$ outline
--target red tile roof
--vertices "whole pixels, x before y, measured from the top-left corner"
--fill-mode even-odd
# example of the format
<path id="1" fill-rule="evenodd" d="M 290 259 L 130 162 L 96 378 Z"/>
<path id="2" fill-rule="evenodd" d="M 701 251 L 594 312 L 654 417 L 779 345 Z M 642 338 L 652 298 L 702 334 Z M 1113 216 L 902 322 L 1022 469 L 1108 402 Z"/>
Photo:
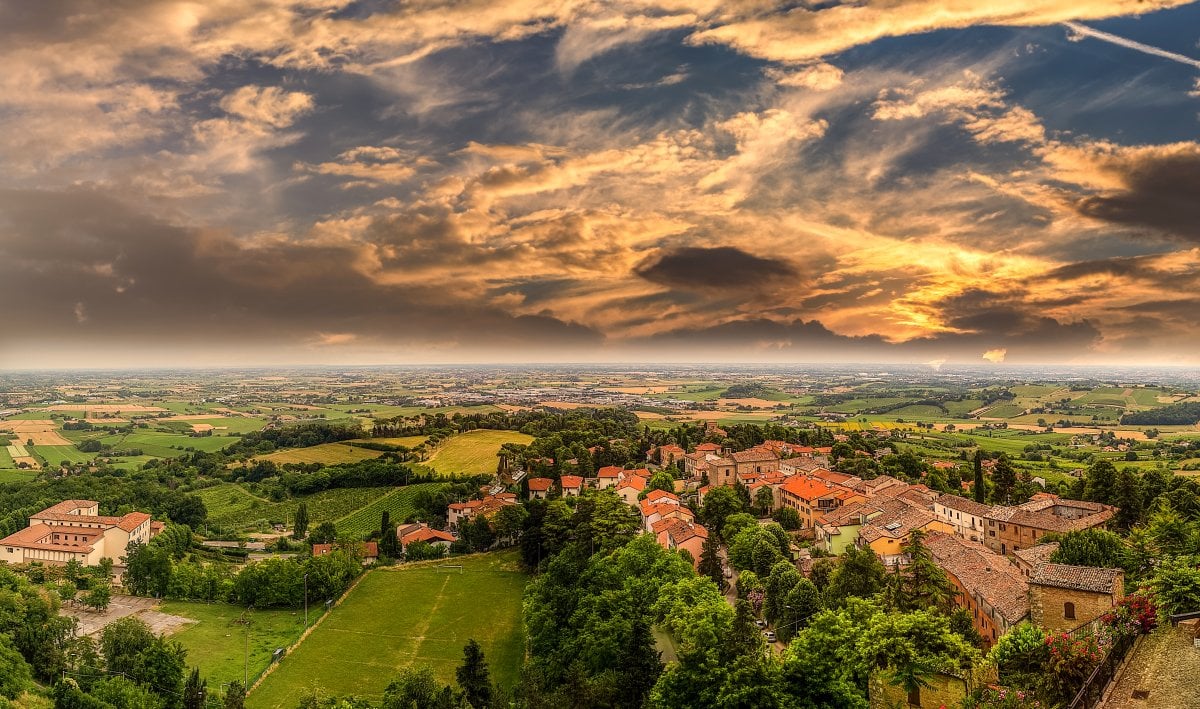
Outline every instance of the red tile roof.
<path id="1" fill-rule="evenodd" d="M 531 492 L 547 492 L 553 487 L 553 480 L 549 478 L 528 478 L 528 487 Z"/>
<path id="2" fill-rule="evenodd" d="M 584 481 L 583 477 L 571 475 L 563 475 L 560 479 L 560 483 L 563 489 L 577 489 L 582 487 Z"/>
<path id="3" fill-rule="evenodd" d="M 615 478 L 619 477 L 623 469 L 618 466 L 604 466 L 597 471 L 597 478 Z"/>

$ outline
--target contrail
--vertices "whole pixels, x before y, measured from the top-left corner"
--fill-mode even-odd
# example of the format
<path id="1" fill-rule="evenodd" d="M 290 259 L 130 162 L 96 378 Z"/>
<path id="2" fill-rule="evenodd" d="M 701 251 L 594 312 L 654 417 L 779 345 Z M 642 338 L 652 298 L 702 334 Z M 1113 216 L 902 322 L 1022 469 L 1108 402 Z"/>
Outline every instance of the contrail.
<path id="1" fill-rule="evenodd" d="M 1075 22 L 1065 22 L 1064 25 L 1078 36 L 1090 37 L 1124 47 L 1150 55 L 1156 56 L 1200 69 L 1200 61 L 1187 56 L 1098 30 L 1086 26 Z"/>

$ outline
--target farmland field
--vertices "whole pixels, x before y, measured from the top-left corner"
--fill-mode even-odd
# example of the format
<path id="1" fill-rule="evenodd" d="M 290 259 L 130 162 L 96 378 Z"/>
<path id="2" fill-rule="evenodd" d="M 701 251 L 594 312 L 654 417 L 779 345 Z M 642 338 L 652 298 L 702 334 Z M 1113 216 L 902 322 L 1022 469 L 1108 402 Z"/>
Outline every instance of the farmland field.
<path id="1" fill-rule="evenodd" d="M 37 445 L 32 448 L 31 452 L 46 459 L 49 465 L 56 467 L 65 462 L 74 464 L 90 461 L 96 457 L 98 453 L 85 453 L 72 446 L 53 446 Z"/>
<path id="2" fill-rule="evenodd" d="M 281 465 L 289 463 L 317 463 L 329 465 L 333 464 L 357 462 L 363 460 L 380 457 L 383 453 L 379 451 L 355 447 L 340 443 L 324 443 L 314 446 L 304 448 L 281 450 L 266 454 L 255 456 L 254 460 L 266 460 Z"/>
<path id="3" fill-rule="evenodd" d="M 478 430 L 456 435 L 446 440 L 425 463 L 441 475 L 494 473 L 497 467 L 497 454 L 503 443 L 515 443 L 526 444 L 532 441 L 532 437 L 518 432 L 497 430 Z"/>
<path id="4" fill-rule="evenodd" d="M 197 666 L 212 688 L 235 680 L 242 681 L 247 669 L 251 680 L 268 667 L 274 649 L 288 646 L 298 638 L 304 629 L 303 610 L 255 610 L 245 615 L 245 608 L 223 603 L 206 603 L 179 601 L 167 601 L 160 607 L 161 612 L 188 618 L 198 621 L 183 628 L 170 637 L 182 644 L 187 651 L 188 666 Z M 249 620 L 248 625 L 234 622 L 244 617 Z"/>
<path id="5" fill-rule="evenodd" d="M 379 528 L 382 512 L 388 511 L 392 522 L 399 524 L 408 521 L 408 517 L 415 512 L 413 501 L 419 491 L 435 489 L 442 486 L 438 483 L 423 483 L 394 489 L 387 494 L 377 498 L 367 505 L 336 521 L 336 527 L 339 534 L 345 534 L 357 537 L 362 537 Z"/>
<path id="6" fill-rule="evenodd" d="M 352 488 L 327 490 L 306 496 L 275 502 L 254 495 L 238 484 L 225 483 L 197 491 L 209 511 L 208 518 L 212 524 L 225 527 L 242 528 L 252 527 L 261 520 L 280 521 L 290 520 L 301 502 L 307 503 L 311 528 L 325 521 L 333 522 L 350 514 L 390 492 L 393 488 L 386 487 Z"/>
<path id="7" fill-rule="evenodd" d="M 429 666 L 441 683 L 454 684 L 454 669 L 461 663 L 463 645 L 472 637 L 481 644 L 494 680 L 505 688 L 514 685 L 523 658 L 522 596 L 528 577 L 519 571 L 515 553 L 492 553 L 457 558 L 452 563 L 462 563 L 463 571 L 438 569 L 434 563 L 371 571 L 359 584 L 250 695 L 245 705 L 251 709 L 293 709 L 308 690 L 315 687 L 332 696 L 353 694 L 377 700 L 396 671 L 407 666 Z"/>
<path id="8" fill-rule="evenodd" d="M 25 482 L 32 479 L 38 475 L 37 471 L 31 471 L 15 469 L 0 469 L 0 484 L 15 482 Z"/>

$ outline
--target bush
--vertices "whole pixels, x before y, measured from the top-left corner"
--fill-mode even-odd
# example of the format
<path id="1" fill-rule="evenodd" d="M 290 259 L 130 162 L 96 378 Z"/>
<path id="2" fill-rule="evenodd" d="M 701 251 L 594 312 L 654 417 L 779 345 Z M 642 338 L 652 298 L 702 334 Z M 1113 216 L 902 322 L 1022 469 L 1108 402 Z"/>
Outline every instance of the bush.
<path id="1" fill-rule="evenodd" d="M 1114 610 L 1101 616 L 1101 621 L 1112 628 L 1117 633 L 1150 633 L 1158 624 L 1158 609 L 1152 598 L 1142 595 L 1137 594 L 1129 596 L 1122 600 Z"/>

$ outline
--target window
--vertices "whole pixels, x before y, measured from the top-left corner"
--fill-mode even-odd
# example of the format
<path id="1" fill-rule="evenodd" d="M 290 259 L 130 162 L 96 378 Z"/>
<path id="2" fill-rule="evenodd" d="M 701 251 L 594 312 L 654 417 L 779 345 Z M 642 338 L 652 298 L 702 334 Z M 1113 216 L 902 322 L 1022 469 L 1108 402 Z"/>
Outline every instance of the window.
<path id="1" fill-rule="evenodd" d="M 1070 620 L 1074 620 L 1076 618 L 1075 613 L 1075 607 L 1073 602 L 1064 602 L 1064 619 Z"/>

